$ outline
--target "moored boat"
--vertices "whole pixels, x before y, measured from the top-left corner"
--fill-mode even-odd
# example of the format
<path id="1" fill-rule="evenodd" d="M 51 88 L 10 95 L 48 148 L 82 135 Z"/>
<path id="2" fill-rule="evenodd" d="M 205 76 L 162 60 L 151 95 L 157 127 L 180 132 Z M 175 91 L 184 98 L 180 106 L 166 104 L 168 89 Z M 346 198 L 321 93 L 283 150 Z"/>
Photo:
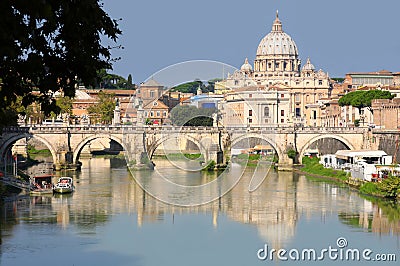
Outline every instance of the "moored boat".
<path id="1" fill-rule="evenodd" d="M 53 175 L 51 174 L 44 174 L 42 175 L 37 175 L 32 178 L 31 179 L 31 187 L 30 194 L 34 195 L 51 194 L 53 193 L 53 188 L 52 179 Z"/>
<path id="2" fill-rule="evenodd" d="M 54 186 L 53 191 L 56 193 L 70 193 L 74 191 L 73 179 L 70 177 L 60 177 L 58 181 Z"/>

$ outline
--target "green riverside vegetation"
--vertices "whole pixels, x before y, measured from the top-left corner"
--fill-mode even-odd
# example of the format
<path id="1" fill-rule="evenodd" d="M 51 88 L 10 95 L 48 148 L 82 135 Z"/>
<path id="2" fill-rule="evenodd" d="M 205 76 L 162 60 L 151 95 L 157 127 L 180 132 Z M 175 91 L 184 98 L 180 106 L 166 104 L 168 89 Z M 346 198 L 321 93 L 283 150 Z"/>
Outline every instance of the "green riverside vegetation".
<path id="1" fill-rule="evenodd" d="M 363 184 L 360 188 L 360 192 L 366 194 L 376 196 L 391 198 L 395 198 L 400 196 L 400 178 L 396 176 L 388 175 L 390 176 L 382 181 L 383 182 L 375 183 L 370 182 Z"/>
<path id="2" fill-rule="evenodd" d="M 323 165 L 319 163 L 319 158 L 315 157 L 309 158 L 311 157 L 303 157 L 302 161 L 304 166 L 304 167 L 300 170 L 308 173 L 317 175 L 322 176 L 331 177 L 339 179 L 343 181 L 345 181 L 348 179 L 348 175 L 345 171 L 332 169 L 330 168 L 324 168 L 324 166 Z"/>
<path id="3" fill-rule="evenodd" d="M 51 154 L 50 150 L 48 149 L 37 150 L 33 145 L 29 145 L 28 143 L 27 153 L 28 152 L 29 157 L 37 155 L 50 156 Z"/>
<path id="4" fill-rule="evenodd" d="M 400 178 L 395 176 L 390 176 L 381 182 L 365 182 L 359 187 L 359 191 L 364 194 L 369 195 L 381 197 L 392 198 L 400 197 Z M 302 161 L 304 166 L 301 171 L 320 176 L 331 177 L 344 182 L 348 180 L 349 174 L 344 171 L 340 170 L 336 170 L 329 168 L 324 168 L 322 164 L 319 164 L 319 158 L 315 157 L 311 158 L 305 156 Z"/>

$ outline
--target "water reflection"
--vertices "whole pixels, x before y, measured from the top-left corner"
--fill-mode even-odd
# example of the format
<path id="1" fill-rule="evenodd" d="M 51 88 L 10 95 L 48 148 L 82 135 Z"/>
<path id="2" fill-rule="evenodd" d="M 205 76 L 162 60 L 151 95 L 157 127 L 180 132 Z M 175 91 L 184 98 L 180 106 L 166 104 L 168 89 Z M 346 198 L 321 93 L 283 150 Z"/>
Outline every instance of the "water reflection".
<path id="1" fill-rule="evenodd" d="M 255 225 L 261 239 L 277 249 L 290 243 L 297 233 L 298 222 L 318 217 L 322 223 L 330 217 L 337 217 L 344 224 L 373 233 L 399 235 L 400 229 L 400 209 L 398 204 L 382 200 L 361 198 L 357 192 L 331 184 L 311 181 L 305 177 L 291 172 L 270 172 L 262 185 L 255 192 L 249 193 L 248 189 L 253 170 L 246 169 L 242 178 L 232 190 L 221 198 L 208 204 L 194 207 L 177 207 L 163 203 L 148 195 L 135 183 L 122 162 L 108 159 L 89 159 L 84 161 L 82 171 L 72 174 L 76 182 L 76 191 L 70 195 L 27 197 L 14 201 L 5 202 L 1 211 L 1 235 L 3 243 L 13 236 L 13 227 L 22 224 L 32 224 L 43 227 L 50 224 L 57 225 L 58 230 L 67 230 L 72 226 L 76 227 L 79 235 L 96 234 L 96 228 L 110 222 L 113 216 L 120 214 L 132 214 L 139 228 L 147 223 L 156 223 L 162 221 L 173 223 L 175 215 L 188 214 L 196 215 L 203 214 L 209 215 L 211 224 L 217 228 L 220 224 L 221 216 L 244 224 Z M 196 184 L 209 181 L 207 175 L 186 175 L 187 183 Z M 173 176 L 172 170 L 167 167 L 163 171 L 170 171 L 171 177 L 185 183 L 184 177 L 177 173 Z M 148 186 L 157 185 L 157 179 L 148 179 Z M 160 167 L 163 163 L 155 162 Z"/>

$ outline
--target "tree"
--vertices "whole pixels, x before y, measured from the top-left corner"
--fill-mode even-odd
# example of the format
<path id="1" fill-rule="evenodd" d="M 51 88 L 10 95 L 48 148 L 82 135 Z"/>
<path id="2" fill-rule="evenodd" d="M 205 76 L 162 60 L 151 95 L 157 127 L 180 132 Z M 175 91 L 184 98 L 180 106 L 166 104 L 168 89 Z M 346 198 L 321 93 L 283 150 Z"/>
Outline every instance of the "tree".
<path id="1" fill-rule="evenodd" d="M 216 112 L 216 108 L 198 108 L 194 106 L 175 106 L 171 111 L 170 115 L 172 123 L 179 126 L 213 126 L 213 120 L 212 115 Z"/>
<path id="2" fill-rule="evenodd" d="M 184 93 L 192 93 L 196 94 L 197 90 L 199 87 L 202 88 L 204 87 L 203 83 L 199 80 L 196 80 L 192 82 L 186 82 L 188 83 L 181 84 L 175 87 L 171 88 L 171 91 L 176 91 Z"/>
<path id="3" fill-rule="evenodd" d="M 99 83 L 97 84 L 96 84 L 95 88 L 100 89 L 129 89 L 127 80 L 121 76 L 107 72 L 106 69 L 101 69 L 103 70 L 98 71 L 98 79 Z"/>
<path id="4" fill-rule="evenodd" d="M 65 96 L 73 97 L 77 83 L 88 85 L 96 84 L 97 71 L 101 69 L 111 69 L 114 60 L 111 56 L 111 47 L 102 44 L 102 35 L 114 42 L 121 33 L 116 20 L 111 19 L 103 9 L 100 0 L 61 0 L 57 1 L 47 0 L 31 0 L 28 5 L 25 1 L 17 1 L 5 0 L 0 2 L 0 117 L 10 117 L 9 112 L 16 112 L 9 107 L 16 102 L 18 97 L 22 97 L 22 105 L 26 107 L 33 102 L 38 102 L 45 115 L 58 110 L 53 92 L 62 90 Z M 0 119 L 0 126 L 16 123 L 14 119 Z M 38 92 L 33 94 L 33 90 Z"/>
<path id="5" fill-rule="evenodd" d="M 105 93 L 104 91 L 100 91 L 98 95 L 98 103 L 89 107 L 87 110 L 91 118 L 91 123 L 97 123 L 99 122 L 103 124 L 109 124 L 112 122 L 114 109 L 115 109 L 115 102 L 114 100 L 115 94 L 113 94 Z"/>
<path id="6" fill-rule="evenodd" d="M 56 100 L 56 104 L 58 107 L 60 111 L 58 111 L 62 114 L 65 114 L 72 115 L 72 107 L 73 101 L 70 97 L 66 96 L 67 97 L 58 97 Z"/>
<path id="7" fill-rule="evenodd" d="M 341 97 L 338 102 L 340 106 L 352 106 L 361 109 L 365 107 L 370 108 L 371 106 L 371 101 L 374 99 L 392 99 L 395 97 L 389 91 L 379 90 L 371 90 L 365 91 L 357 90 L 359 91 L 354 91 L 347 94 Z"/>
<path id="8" fill-rule="evenodd" d="M 134 88 L 133 82 L 132 79 L 132 75 L 130 74 L 128 75 L 127 84 L 127 88 L 130 89 Z"/>

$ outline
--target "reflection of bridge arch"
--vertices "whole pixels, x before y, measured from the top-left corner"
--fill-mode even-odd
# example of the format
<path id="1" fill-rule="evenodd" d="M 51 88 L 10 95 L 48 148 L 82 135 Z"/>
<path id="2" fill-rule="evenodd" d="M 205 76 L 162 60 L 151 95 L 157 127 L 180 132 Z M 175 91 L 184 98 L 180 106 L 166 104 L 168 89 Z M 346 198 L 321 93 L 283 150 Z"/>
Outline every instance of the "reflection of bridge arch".
<path id="1" fill-rule="evenodd" d="M 96 139 L 100 139 L 103 138 L 113 140 L 120 144 L 123 148 L 124 151 L 128 151 L 127 150 L 122 139 L 119 138 L 113 135 L 105 134 L 98 134 L 94 135 L 87 137 L 80 142 L 79 143 L 76 147 L 73 152 L 73 162 L 77 163 L 80 155 L 80 153 L 85 145 L 86 145 L 90 142 Z"/>
<path id="2" fill-rule="evenodd" d="M 174 139 L 177 135 L 169 134 L 163 134 L 163 136 L 154 142 L 147 145 L 147 150 L 150 161 L 153 155 L 156 150 L 160 145 L 168 140 Z M 199 146 L 200 153 L 204 155 L 207 162 L 208 158 L 208 157 L 206 148 L 201 143 L 201 141 L 189 135 L 185 134 L 186 135 L 179 135 L 180 138 L 185 138 L 185 139 L 193 142 L 198 148 Z"/>
<path id="3" fill-rule="evenodd" d="M 348 149 L 353 150 L 355 149 L 353 145 L 346 139 L 341 136 L 337 135 L 329 134 L 323 134 L 325 135 L 320 135 L 312 138 L 304 145 L 300 151 L 299 156 L 300 164 L 301 162 L 305 152 L 311 144 L 319 140 L 329 138 L 335 139 L 339 141 L 345 145 Z"/>
<path id="4" fill-rule="evenodd" d="M 245 139 L 250 138 L 256 138 L 261 139 L 265 141 L 271 145 L 274 149 L 279 159 L 283 158 L 283 152 L 280 148 L 276 143 L 276 142 L 271 139 L 271 138 L 266 135 L 268 134 L 251 133 L 247 133 L 245 134 L 233 139 L 231 142 L 230 146 L 229 148 L 228 146 L 229 152 L 233 146 L 237 143 Z"/>
<path id="5" fill-rule="evenodd" d="M 21 134 L 13 135 L 5 141 L 4 141 L 2 146 L 0 149 L 0 154 L 2 159 L 4 159 L 7 151 L 10 147 L 13 144 L 17 141 L 23 138 L 30 139 L 35 139 L 45 144 L 51 153 L 53 163 L 57 163 L 57 154 L 56 150 L 50 142 L 40 136 L 27 133 L 23 133 L 25 134 Z"/>

